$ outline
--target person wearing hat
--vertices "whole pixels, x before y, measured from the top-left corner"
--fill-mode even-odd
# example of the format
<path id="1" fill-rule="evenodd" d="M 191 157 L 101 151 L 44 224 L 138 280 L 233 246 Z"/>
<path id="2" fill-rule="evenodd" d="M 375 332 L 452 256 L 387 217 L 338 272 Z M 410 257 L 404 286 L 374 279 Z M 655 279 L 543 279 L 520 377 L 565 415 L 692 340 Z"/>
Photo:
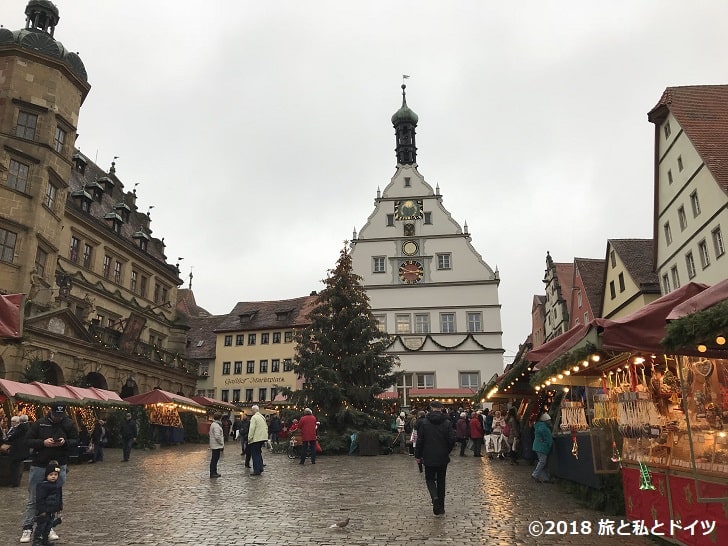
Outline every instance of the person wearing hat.
<path id="1" fill-rule="evenodd" d="M 550 415 L 545 411 L 539 418 L 534 427 L 534 434 L 533 451 L 537 453 L 538 462 L 532 474 L 532 478 L 539 483 L 551 483 L 550 476 L 546 468 L 547 464 L 548 456 L 552 448 L 553 440 Z"/>
<path id="2" fill-rule="evenodd" d="M 138 434 L 137 424 L 133 418 L 131 413 L 126 413 L 124 422 L 122 423 L 121 430 L 123 453 L 123 462 L 127 462 L 129 461 L 132 448 Z"/>
<path id="3" fill-rule="evenodd" d="M 424 464 L 425 470 L 425 482 L 432 501 L 433 513 L 437 516 L 445 514 L 445 491 L 447 467 L 450 461 L 449 454 L 455 444 L 455 431 L 452 427 L 448 415 L 442 411 L 443 407 L 439 401 L 433 401 L 430 405 L 430 411 L 426 416 L 424 422 L 419 426 L 415 450 L 415 458 L 418 463 Z"/>
<path id="4" fill-rule="evenodd" d="M 26 439 L 27 447 L 33 450 L 33 454 L 29 473 L 28 488 L 28 498 L 22 528 L 21 543 L 26 543 L 31 541 L 33 525 L 36 514 L 36 487 L 44 480 L 46 468 L 51 461 L 55 461 L 59 469 L 58 483 L 60 487 L 65 483 L 67 465 L 69 454 L 79 445 L 79 433 L 74 421 L 67 415 L 65 402 L 57 401 L 51 404 L 51 411 L 44 417 L 37 420 L 30 425 Z M 50 540 L 57 540 L 58 536 L 51 527 L 48 536 Z"/>
<path id="5" fill-rule="evenodd" d="M 60 468 L 57 461 L 53 460 L 45 467 L 44 480 L 36 486 L 36 501 L 35 505 L 36 517 L 36 529 L 33 538 L 33 546 L 49 545 L 48 539 L 53 526 L 60 523 L 59 513 L 63 510 L 62 485 L 59 478 L 60 474 Z"/>

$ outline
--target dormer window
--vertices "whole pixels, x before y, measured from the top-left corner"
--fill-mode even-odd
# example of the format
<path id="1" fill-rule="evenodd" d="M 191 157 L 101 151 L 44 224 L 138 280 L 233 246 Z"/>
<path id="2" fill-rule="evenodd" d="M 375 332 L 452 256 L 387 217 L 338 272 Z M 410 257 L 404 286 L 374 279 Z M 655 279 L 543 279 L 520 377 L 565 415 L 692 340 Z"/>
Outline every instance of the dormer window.
<path id="1" fill-rule="evenodd" d="M 119 202 L 114 206 L 114 210 L 119 214 L 124 222 L 128 222 L 129 221 L 131 209 L 127 204 L 123 202 Z"/>
<path id="2" fill-rule="evenodd" d="M 120 234 L 121 232 L 121 227 L 123 223 L 122 219 L 116 212 L 110 212 L 104 215 L 104 219 L 108 222 L 111 228 L 115 233 Z"/>
<path id="3" fill-rule="evenodd" d="M 90 194 L 91 194 L 95 201 L 100 202 L 102 198 L 104 191 L 104 187 L 97 182 L 90 182 L 85 184 L 85 190 Z"/>
<path id="4" fill-rule="evenodd" d="M 283 321 L 287 320 L 291 312 L 292 311 L 289 310 L 285 311 L 280 311 L 275 313 L 276 315 L 276 320 L 279 321 Z"/>
<path id="5" fill-rule="evenodd" d="M 147 251 L 148 243 L 150 239 L 149 235 L 147 233 L 140 229 L 132 235 L 132 238 L 138 241 L 139 248 L 143 251 Z"/>
<path id="6" fill-rule="evenodd" d="M 83 212 L 90 212 L 91 202 L 93 201 L 93 197 L 90 194 L 83 190 L 78 191 L 71 193 L 72 198 Z"/>
<path id="7" fill-rule="evenodd" d="M 108 176 L 104 176 L 100 178 L 99 178 L 97 182 L 103 186 L 109 195 L 111 195 L 113 191 L 113 189 L 115 185 L 112 179 L 111 180 Z"/>
<path id="8" fill-rule="evenodd" d="M 87 160 L 79 153 L 75 153 L 73 156 L 73 161 L 74 169 L 84 175 L 87 164 Z"/>
<path id="9" fill-rule="evenodd" d="M 257 312 L 258 311 L 251 311 L 253 312 L 245 313 L 239 315 L 240 321 L 242 323 L 247 323 L 251 322 L 254 318 Z"/>

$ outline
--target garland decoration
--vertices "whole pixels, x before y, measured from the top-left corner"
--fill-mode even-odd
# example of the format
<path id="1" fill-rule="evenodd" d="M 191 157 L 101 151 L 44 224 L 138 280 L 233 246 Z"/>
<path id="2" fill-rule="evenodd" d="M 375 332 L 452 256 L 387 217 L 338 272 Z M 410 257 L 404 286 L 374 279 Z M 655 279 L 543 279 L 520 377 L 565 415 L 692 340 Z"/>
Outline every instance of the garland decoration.
<path id="1" fill-rule="evenodd" d="M 698 312 L 689 315 L 669 323 L 666 328 L 666 335 L 661 343 L 670 353 L 678 349 L 694 346 L 704 341 L 708 345 L 712 345 L 716 335 L 728 331 L 728 301 L 725 301 Z"/>
<path id="2" fill-rule="evenodd" d="M 597 351 L 597 347 L 591 343 L 587 343 L 586 346 L 567 352 L 548 365 L 544 368 L 540 369 L 531 377 L 530 382 L 533 386 L 539 385 L 543 383 L 551 377 L 559 373 L 566 368 L 571 368 L 576 363 L 584 360 Z"/>

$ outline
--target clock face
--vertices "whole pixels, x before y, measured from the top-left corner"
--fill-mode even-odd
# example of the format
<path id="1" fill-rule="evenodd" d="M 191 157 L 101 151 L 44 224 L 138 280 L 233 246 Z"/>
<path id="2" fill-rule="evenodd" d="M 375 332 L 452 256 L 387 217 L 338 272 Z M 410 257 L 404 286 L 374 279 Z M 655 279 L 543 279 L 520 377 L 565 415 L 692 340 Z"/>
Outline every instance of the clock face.
<path id="1" fill-rule="evenodd" d="M 417 242 L 413 241 L 405 241 L 402 245 L 402 251 L 404 255 L 411 256 L 418 254 L 418 246 Z"/>
<path id="2" fill-rule="evenodd" d="M 402 282 L 408 284 L 414 284 L 420 282 L 424 272 L 422 263 L 414 260 L 407 260 L 400 265 L 399 270 L 399 277 Z"/>
<path id="3" fill-rule="evenodd" d="M 402 220 L 413 220 L 422 218 L 422 200 L 407 199 L 407 200 L 395 202 L 395 219 Z"/>

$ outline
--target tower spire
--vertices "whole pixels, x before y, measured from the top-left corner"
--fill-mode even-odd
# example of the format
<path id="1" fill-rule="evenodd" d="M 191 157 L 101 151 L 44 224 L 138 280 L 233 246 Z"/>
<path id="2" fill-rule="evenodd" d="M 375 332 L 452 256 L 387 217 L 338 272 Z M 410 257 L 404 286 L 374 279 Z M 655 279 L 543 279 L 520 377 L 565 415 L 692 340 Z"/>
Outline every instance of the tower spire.
<path id="1" fill-rule="evenodd" d="M 416 164 L 416 152 L 415 137 L 418 118 L 417 114 L 408 107 L 406 101 L 406 86 L 403 82 L 401 86 L 402 92 L 402 106 L 392 117 L 391 121 L 395 129 L 396 141 L 396 148 L 397 164 Z"/>

